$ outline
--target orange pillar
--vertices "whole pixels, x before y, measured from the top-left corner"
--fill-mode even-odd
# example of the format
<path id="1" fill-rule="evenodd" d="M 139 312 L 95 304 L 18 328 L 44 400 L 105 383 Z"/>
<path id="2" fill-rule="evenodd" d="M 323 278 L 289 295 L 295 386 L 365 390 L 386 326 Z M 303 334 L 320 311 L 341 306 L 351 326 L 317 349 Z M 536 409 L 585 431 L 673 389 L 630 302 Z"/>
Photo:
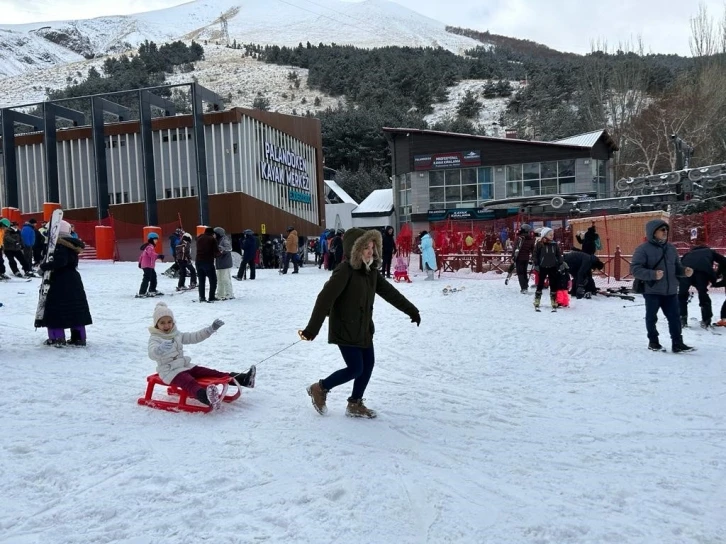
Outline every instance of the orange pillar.
<path id="1" fill-rule="evenodd" d="M 58 203 L 45 202 L 43 205 L 43 220 L 47 222 L 51 221 L 52 214 L 56 209 L 60 209 L 61 205 Z"/>
<path id="2" fill-rule="evenodd" d="M 207 226 L 203 225 L 197 225 L 196 228 L 196 235 L 197 237 L 203 234 L 204 234 L 205 229 L 208 228 Z"/>
<path id="3" fill-rule="evenodd" d="M 11 211 L 12 209 L 8 207 L 4 207 L 0 209 L 0 216 L 7 219 L 12 222 L 11 215 Z"/>
<path id="4" fill-rule="evenodd" d="M 95 226 L 96 251 L 97 259 L 104 260 L 112 260 L 114 257 L 114 252 L 115 238 L 113 228 L 109 226 L 100 226 Z"/>
<path id="5" fill-rule="evenodd" d="M 155 247 L 156 254 L 162 254 L 162 240 L 161 238 L 162 232 L 160 227 L 152 226 L 145 226 L 143 229 L 143 240 L 144 242 L 148 241 L 148 236 L 154 231 L 159 237 L 158 241 Z"/>
<path id="6" fill-rule="evenodd" d="M 8 219 L 11 223 L 15 222 L 22 225 L 22 219 L 21 214 L 19 209 L 11 207 L 2 208 L 1 213 L 3 217 Z"/>

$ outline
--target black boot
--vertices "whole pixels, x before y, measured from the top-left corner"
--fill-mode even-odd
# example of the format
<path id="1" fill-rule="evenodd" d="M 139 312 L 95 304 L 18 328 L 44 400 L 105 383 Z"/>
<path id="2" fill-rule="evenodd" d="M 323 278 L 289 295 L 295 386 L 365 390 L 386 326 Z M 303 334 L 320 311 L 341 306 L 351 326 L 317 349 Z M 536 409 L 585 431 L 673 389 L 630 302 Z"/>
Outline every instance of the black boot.
<path id="1" fill-rule="evenodd" d="M 241 386 L 249 388 L 254 388 L 255 384 L 256 372 L 256 366 L 252 365 L 247 373 L 237 373 L 233 372 L 229 373 L 232 378 L 232 381 L 230 381 L 230 385 L 234 385 L 236 380 Z"/>
<path id="2" fill-rule="evenodd" d="M 196 400 L 197 400 L 201 403 L 207 406 L 210 406 L 210 402 L 206 391 L 203 387 L 197 392 L 196 396 Z"/>
<path id="3" fill-rule="evenodd" d="M 649 350 L 656 351 L 663 351 L 663 348 L 661 344 L 656 340 L 654 341 L 650 341 L 648 347 Z"/>
<path id="4" fill-rule="evenodd" d="M 672 345 L 672 352 L 675 353 L 681 353 L 693 351 L 696 349 L 694 347 L 688 346 L 681 341 Z"/>

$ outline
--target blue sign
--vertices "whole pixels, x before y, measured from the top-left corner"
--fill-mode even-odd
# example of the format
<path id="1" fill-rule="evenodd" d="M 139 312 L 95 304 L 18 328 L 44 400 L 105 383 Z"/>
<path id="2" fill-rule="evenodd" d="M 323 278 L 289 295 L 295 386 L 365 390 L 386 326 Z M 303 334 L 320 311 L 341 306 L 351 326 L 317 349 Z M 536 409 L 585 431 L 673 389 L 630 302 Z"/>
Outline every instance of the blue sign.
<path id="1" fill-rule="evenodd" d="M 303 203 L 310 204 L 312 200 L 310 193 L 304 193 L 298 190 L 290 189 L 288 197 L 290 201 L 294 201 Z"/>

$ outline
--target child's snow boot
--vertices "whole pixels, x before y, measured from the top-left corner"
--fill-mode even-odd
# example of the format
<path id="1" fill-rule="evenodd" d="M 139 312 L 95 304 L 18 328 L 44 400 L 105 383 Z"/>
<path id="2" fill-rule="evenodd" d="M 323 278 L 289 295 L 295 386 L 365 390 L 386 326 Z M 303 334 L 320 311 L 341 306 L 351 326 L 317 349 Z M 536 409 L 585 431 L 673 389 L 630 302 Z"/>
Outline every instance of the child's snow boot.
<path id="1" fill-rule="evenodd" d="M 536 310 L 539 310 L 541 299 L 542 293 L 539 291 L 538 290 L 535 294 L 534 302 L 534 306 Z"/>
<path id="2" fill-rule="evenodd" d="M 255 388 L 256 366 L 252 365 L 249 370 L 245 373 L 235 373 L 233 372 L 229 375 L 233 378 L 229 385 L 235 384 L 236 381 L 240 386 L 250 388 Z"/>
<path id="3" fill-rule="evenodd" d="M 196 399 L 203 404 L 210 406 L 214 410 L 218 410 L 221 406 L 222 401 L 220 397 L 216 385 L 208 385 L 205 390 L 204 387 L 198 391 L 196 395 Z"/>
<path id="4" fill-rule="evenodd" d="M 325 415 L 327 412 L 326 400 L 328 391 L 323 388 L 320 382 L 317 382 L 307 387 L 307 392 L 310 397 L 315 410 L 321 415 Z"/>
<path id="5" fill-rule="evenodd" d="M 552 293 L 550 297 L 551 301 L 551 305 L 552 311 L 556 311 L 556 310 L 559 306 L 557 299 L 556 292 Z"/>
<path id="6" fill-rule="evenodd" d="M 377 413 L 373 410 L 366 407 L 363 402 L 364 399 L 358 399 L 348 398 L 348 404 L 346 410 L 346 416 L 350 417 L 363 418 L 373 418 L 377 417 Z"/>

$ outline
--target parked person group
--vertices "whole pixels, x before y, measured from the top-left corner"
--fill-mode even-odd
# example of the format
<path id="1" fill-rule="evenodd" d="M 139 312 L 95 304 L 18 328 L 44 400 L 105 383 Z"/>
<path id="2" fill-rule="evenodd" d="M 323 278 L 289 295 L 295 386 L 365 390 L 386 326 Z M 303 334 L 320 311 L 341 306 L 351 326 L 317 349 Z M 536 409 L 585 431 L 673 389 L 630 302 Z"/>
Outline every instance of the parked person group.
<path id="1" fill-rule="evenodd" d="M 12 222 L 5 217 L 0 220 L 0 279 L 5 280 L 9 279 L 2 257 L 3 253 L 7 257 L 9 265 L 13 275 L 17 277 L 26 277 L 30 278 L 38 276 L 32 271 L 32 249 L 35 243 L 34 232 L 32 234 L 33 238 L 29 240 L 30 246 L 26 245 L 23 240 L 23 235 L 16 222 Z M 34 226 L 37 222 L 33 218 L 31 224 L 29 221 L 26 225 L 34 230 Z M 26 259 L 28 254 L 30 255 L 30 260 Z"/>

